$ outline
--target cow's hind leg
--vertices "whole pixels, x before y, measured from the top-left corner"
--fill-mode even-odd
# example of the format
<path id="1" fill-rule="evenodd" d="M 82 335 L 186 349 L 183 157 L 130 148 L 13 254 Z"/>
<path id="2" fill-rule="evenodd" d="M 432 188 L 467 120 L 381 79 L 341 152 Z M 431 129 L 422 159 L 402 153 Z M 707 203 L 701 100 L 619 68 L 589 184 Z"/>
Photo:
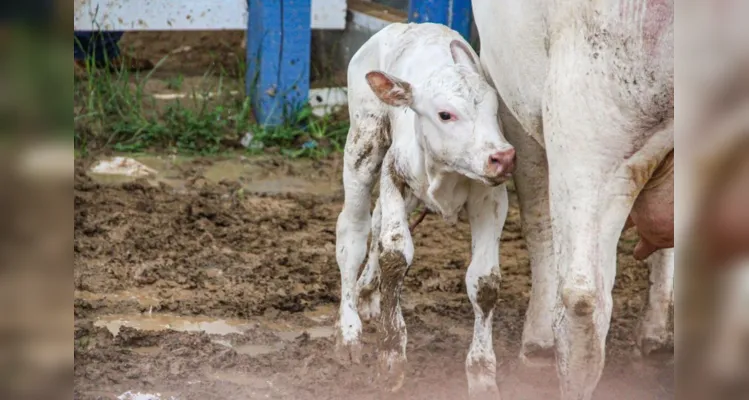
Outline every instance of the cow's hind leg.
<path id="1" fill-rule="evenodd" d="M 523 236 L 527 244 L 531 268 L 532 287 L 522 335 L 522 346 L 520 352 L 520 358 L 523 363 L 530 366 L 553 366 L 554 354 L 554 338 L 552 330 L 553 312 L 557 297 L 557 274 L 553 251 L 549 204 L 547 159 L 543 148 L 533 137 L 541 136 L 541 132 L 527 133 L 505 105 L 500 103 L 500 117 L 505 134 L 517 151 L 518 157 L 513 177 L 519 201 Z"/>
<path id="2" fill-rule="evenodd" d="M 492 332 L 495 307 L 499 296 L 500 281 L 499 252 L 500 237 L 506 218 L 508 207 L 508 201 L 506 187 L 491 188 L 475 182 L 472 186 L 467 206 L 471 228 L 472 240 L 472 258 L 465 279 L 467 292 L 475 314 L 473 339 L 466 360 L 466 370 L 470 400 L 486 399 L 499 400 L 499 393 L 496 383 L 496 358 L 493 346 Z"/>
<path id="3" fill-rule="evenodd" d="M 370 210 L 371 192 L 374 182 L 378 177 L 384 155 L 389 146 L 386 117 L 383 113 L 367 112 L 367 110 L 352 110 L 352 122 L 344 152 L 343 180 L 344 192 L 344 206 L 337 220 L 336 237 L 336 256 L 341 276 L 341 297 L 336 339 L 337 352 L 343 361 L 359 362 L 361 355 L 361 335 L 362 325 L 357 310 L 357 298 L 356 281 L 360 266 L 366 254 L 367 239 L 370 229 Z"/>
<path id="4" fill-rule="evenodd" d="M 644 357 L 652 354 L 673 351 L 669 326 L 670 309 L 673 301 L 674 257 L 674 249 L 665 249 L 653 253 L 646 261 L 650 269 L 650 285 L 648 301 L 645 307 L 645 312 L 640 322 L 637 334 L 637 342 L 640 352 Z"/>

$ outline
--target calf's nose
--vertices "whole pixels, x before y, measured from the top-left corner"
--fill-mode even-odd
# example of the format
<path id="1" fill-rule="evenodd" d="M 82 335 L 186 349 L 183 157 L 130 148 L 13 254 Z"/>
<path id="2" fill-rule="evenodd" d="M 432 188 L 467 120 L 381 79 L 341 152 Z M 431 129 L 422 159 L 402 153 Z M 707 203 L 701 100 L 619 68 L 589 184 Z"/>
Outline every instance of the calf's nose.
<path id="1" fill-rule="evenodd" d="M 491 171 L 498 175 L 508 174 L 514 171 L 515 165 L 516 153 L 514 148 L 509 149 L 497 152 L 489 156 L 489 167 Z"/>

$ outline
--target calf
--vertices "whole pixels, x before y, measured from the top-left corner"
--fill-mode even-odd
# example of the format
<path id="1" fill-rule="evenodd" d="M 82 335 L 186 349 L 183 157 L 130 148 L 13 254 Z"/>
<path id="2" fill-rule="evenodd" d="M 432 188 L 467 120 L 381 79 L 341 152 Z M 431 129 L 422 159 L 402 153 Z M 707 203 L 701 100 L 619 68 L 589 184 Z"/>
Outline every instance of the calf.
<path id="1" fill-rule="evenodd" d="M 492 344 L 492 320 L 499 287 L 499 242 L 508 207 L 505 183 L 514 167 L 515 150 L 504 138 L 499 126 L 497 93 L 487 82 L 476 54 L 458 33 L 442 25 L 427 24 L 392 24 L 375 35 L 356 52 L 348 67 L 348 98 L 351 126 L 345 147 L 343 177 L 345 202 L 337 223 L 336 249 L 342 284 L 337 346 L 340 355 L 357 363 L 360 359 L 361 316 L 366 319 L 379 317 L 379 359 L 382 375 L 393 390 L 403 383 L 406 355 L 406 329 L 399 304 L 402 282 L 413 259 L 414 248 L 407 217 L 420 204 L 453 223 L 464 210 L 471 225 L 473 257 L 466 275 L 467 292 L 475 313 L 474 337 L 465 363 L 471 393 L 497 394 L 495 379 L 496 362 Z M 378 174 L 380 196 L 370 217 L 370 195 Z M 367 263 L 357 283 L 357 274 L 367 252 L 367 238 L 370 228 L 373 233 Z"/>

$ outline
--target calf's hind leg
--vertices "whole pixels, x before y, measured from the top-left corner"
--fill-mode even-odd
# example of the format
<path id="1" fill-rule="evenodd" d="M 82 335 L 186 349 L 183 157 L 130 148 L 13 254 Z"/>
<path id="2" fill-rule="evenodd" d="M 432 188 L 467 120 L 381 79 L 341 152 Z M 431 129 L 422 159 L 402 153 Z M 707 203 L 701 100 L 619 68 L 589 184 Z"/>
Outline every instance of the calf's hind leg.
<path id="1" fill-rule="evenodd" d="M 380 202 L 378 198 L 373 214 L 372 219 L 371 240 L 367 263 L 357 283 L 357 291 L 359 298 L 359 314 L 362 319 L 366 321 L 379 317 L 380 313 L 380 279 L 379 256 L 379 240 L 382 218 Z"/>

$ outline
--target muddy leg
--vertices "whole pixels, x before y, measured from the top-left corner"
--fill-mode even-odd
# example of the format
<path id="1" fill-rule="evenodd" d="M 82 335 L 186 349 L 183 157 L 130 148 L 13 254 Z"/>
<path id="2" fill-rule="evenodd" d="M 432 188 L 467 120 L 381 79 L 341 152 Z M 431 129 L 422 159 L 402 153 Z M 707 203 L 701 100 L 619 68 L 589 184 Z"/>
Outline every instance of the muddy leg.
<path id="1" fill-rule="evenodd" d="M 344 156 L 343 181 L 345 196 L 343 208 L 337 220 L 336 241 L 336 254 L 341 276 L 341 299 L 336 341 L 337 352 L 342 361 L 360 362 L 362 348 L 360 339 L 362 326 L 357 310 L 356 281 L 359 268 L 365 257 L 367 238 L 370 228 L 370 208 L 371 190 L 381 166 L 381 162 L 387 147 L 383 142 L 382 127 L 386 125 L 376 118 L 364 118 L 363 120 L 353 122 L 347 140 Z"/>
<path id="2" fill-rule="evenodd" d="M 379 249 L 378 238 L 380 237 L 382 218 L 380 202 L 378 198 L 372 217 L 371 241 L 366 265 L 357 283 L 357 288 L 359 295 L 359 314 L 362 319 L 366 321 L 380 317 L 380 280 Z"/>
<path id="3" fill-rule="evenodd" d="M 400 303 L 400 295 L 404 278 L 413 259 L 414 247 L 408 226 L 408 222 L 404 197 L 404 185 L 394 183 L 401 179 L 391 175 L 397 168 L 383 168 L 380 185 L 380 197 L 382 225 L 379 243 L 379 263 L 381 271 L 381 311 L 379 329 L 379 351 L 380 375 L 386 388 L 396 391 L 402 386 L 405 376 L 407 333 Z M 395 161 L 386 157 L 386 165 Z"/>
<path id="4" fill-rule="evenodd" d="M 647 305 L 637 333 L 637 344 L 642 355 L 646 356 L 656 352 L 673 352 L 673 347 L 668 344 L 672 341 L 669 331 L 669 315 L 670 307 L 673 301 L 674 257 L 674 249 L 665 249 L 653 253 L 646 261 L 650 269 L 650 287 Z"/>
<path id="5" fill-rule="evenodd" d="M 366 265 L 357 283 L 357 288 L 359 295 L 359 314 L 362 319 L 366 321 L 375 319 L 380 316 L 380 302 L 381 298 L 380 287 L 380 277 L 381 273 L 379 263 L 379 259 L 380 253 L 377 239 L 380 237 L 382 219 L 380 202 L 378 198 L 372 218 L 372 238 Z M 406 215 L 410 214 L 419 204 L 418 200 L 410 194 L 406 203 Z"/>
<path id="6" fill-rule="evenodd" d="M 472 186 L 467 209 L 471 226 L 472 240 L 472 258 L 465 279 L 468 296 L 475 314 L 473 339 L 466 360 L 466 370 L 470 397 L 472 400 L 499 399 L 499 392 L 496 382 L 496 358 L 493 346 L 492 332 L 494 312 L 499 294 L 500 283 L 499 252 L 499 241 L 506 218 L 508 208 L 507 187 L 491 188 L 477 183 Z"/>
<path id="7" fill-rule="evenodd" d="M 500 118 L 507 137 L 516 149 L 518 156 L 513 178 L 519 198 L 523 235 L 527 244 L 531 267 L 532 287 L 523 329 L 520 359 L 525 365 L 551 367 L 554 359 L 554 338 L 552 328 L 553 312 L 557 297 L 557 272 L 554 260 L 549 209 L 548 176 L 547 162 L 543 148 L 533 137 L 541 134 L 529 135 L 502 102 L 500 106 Z"/>

